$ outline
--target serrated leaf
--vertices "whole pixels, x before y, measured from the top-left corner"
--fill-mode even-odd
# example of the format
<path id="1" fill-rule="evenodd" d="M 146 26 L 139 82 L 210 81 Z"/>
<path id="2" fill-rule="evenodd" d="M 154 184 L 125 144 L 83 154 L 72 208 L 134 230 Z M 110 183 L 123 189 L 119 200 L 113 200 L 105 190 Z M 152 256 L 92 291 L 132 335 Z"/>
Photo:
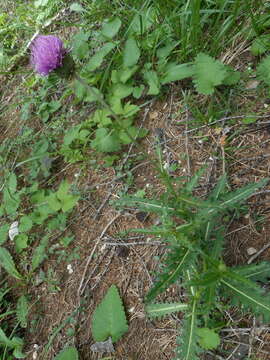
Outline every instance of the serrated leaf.
<path id="1" fill-rule="evenodd" d="M 53 359 L 56 360 L 77 360 L 79 359 L 79 355 L 77 349 L 74 347 L 68 347 L 64 349 Z"/>
<path id="2" fill-rule="evenodd" d="M 49 241 L 49 237 L 48 235 L 43 237 L 40 243 L 36 248 L 34 251 L 32 259 L 32 269 L 33 271 L 37 269 L 39 265 L 43 262 L 46 257 L 46 249 L 48 245 Z"/>
<path id="3" fill-rule="evenodd" d="M 61 203 L 57 197 L 56 193 L 51 193 L 46 199 L 48 203 L 48 204 L 52 210 L 56 212 L 60 210 L 61 208 Z"/>
<path id="4" fill-rule="evenodd" d="M 89 50 L 88 39 L 90 35 L 90 32 L 84 32 L 82 31 L 76 34 L 75 34 L 72 40 L 72 54 L 76 56 L 81 60 L 88 57 L 89 55 Z"/>
<path id="5" fill-rule="evenodd" d="M 17 178 L 15 174 L 13 173 L 11 173 L 8 180 L 8 186 L 9 190 L 11 193 L 12 194 L 16 192 L 17 186 Z"/>
<path id="6" fill-rule="evenodd" d="M 95 55 L 91 57 L 89 61 L 86 65 L 86 70 L 90 72 L 96 70 L 102 63 L 105 57 L 109 54 L 111 50 L 115 48 L 116 44 L 112 43 L 107 43 L 96 53 L 95 54 Z"/>
<path id="7" fill-rule="evenodd" d="M 222 80 L 222 84 L 227 85 L 229 86 L 234 85 L 238 83 L 241 77 L 241 73 L 239 71 L 235 71 L 234 69 L 229 66 L 225 66 L 226 70 L 226 75 L 223 81 Z"/>
<path id="8" fill-rule="evenodd" d="M 196 331 L 199 336 L 199 342 L 202 348 L 206 350 L 216 349 L 219 346 L 220 342 L 220 338 L 218 334 L 215 331 L 208 328 L 197 328 L 197 330 Z"/>
<path id="9" fill-rule="evenodd" d="M 216 60 L 209 56 L 203 53 L 201 53 L 196 56 L 194 64 L 194 68 L 193 81 L 195 85 L 198 92 L 207 95 L 213 94 L 215 86 L 221 85 L 224 79 L 226 78 L 227 72 L 225 67 L 220 61 Z"/>
<path id="10" fill-rule="evenodd" d="M 257 74 L 258 78 L 268 85 L 270 85 L 270 55 L 268 56 L 262 60 L 257 69 Z"/>
<path id="11" fill-rule="evenodd" d="M 2 266 L 8 273 L 10 275 L 20 280 L 22 279 L 22 277 L 17 270 L 15 266 L 15 264 L 11 255 L 9 252 L 9 251 L 2 247 L 0 247 L 0 266 Z"/>
<path id="12" fill-rule="evenodd" d="M 110 131 L 106 128 L 100 128 L 98 129 L 97 129 L 95 134 L 95 138 L 91 143 L 91 147 L 100 152 L 113 152 L 121 150 L 121 146 L 119 138 L 115 132 L 114 131 L 114 130 Z"/>
<path id="13" fill-rule="evenodd" d="M 1 226 L 0 227 L 0 245 L 2 245 L 7 239 L 10 226 L 9 224 L 5 224 Z"/>
<path id="14" fill-rule="evenodd" d="M 79 199 L 79 196 L 69 195 L 67 195 L 64 200 L 63 202 L 62 200 L 62 211 L 65 212 L 66 212 L 72 209 L 77 203 Z"/>
<path id="15" fill-rule="evenodd" d="M 136 65 L 139 59 L 140 55 L 140 50 L 135 39 L 133 38 L 129 38 L 126 42 L 124 47 L 123 58 L 123 64 L 125 68 L 134 67 L 132 66 Z"/>
<path id="16" fill-rule="evenodd" d="M 110 337 L 111 337 L 113 343 L 120 339 L 124 333 L 128 331 L 128 327 L 125 314 L 123 307 L 121 298 L 120 297 L 116 286 L 112 285 L 106 294 L 102 301 L 98 306 L 94 312 L 92 319 L 92 333 L 93 337 L 96 342 L 104 341 Z"/>
<path id="17" fill-rule="evenodd" d="M 264 261 L 257 264 L 252 264 L 248 265 L 240 266 L 233 268 L 232 269 L 242 276 L 243 276 L 254 281 L 260 281 L 262 282 L 267 281 L 268 277 L 269 279 L 270 269 L 270 262 L 268 261 Z"/>
<path id="18" fill-rule="evenodd" d="M 28 247 L 28 238 L 27 234 L 22 233 L 22 234 L 17 235 L 14 240 L 15 245 L 15 249 L 17 253 L 19 253 L 24 249 Z"/>
<path id="19" fill-rule="evenodd" d="M 197 334 L 197 315 L 196 310 L 197 304 L 195 300 L 193 300 L 191 310 L 191 312 L 186 314 L 181 330 L 180 336 L 178 337 L 177 342 L 180 346 L 176 350 L 177 355 L 179 359 L 184 360 L 199 360 L 198 354 L 199 350 L 197 344 L 198 335 Z"/>
<path id="20" fill-rule="evenodd" d="M 18 300 L 16 310 L 17 319 L 19 322 L 21 327 L 26 328 L 27 326 L 27 318 L 29 310 L 29 307 L 27 299 L 23 294 Z"/>
<path id="21" fill-rule="evenodd" d="M 121 26 L 121 22 L 120 18 L 116 18 L 104 24 L 102 28 L 101 33 L 104 37 L 112 39 L 118 32 Z"/>
<path id="22" fill-rule="evenodd" d="M 19 232 L 26 232 L 30 230 L 32 228 L 33 224 L 32 220 L 29 216 L 25 215 L 20 219 L 19 226 Z"/>
<path id="23" fill-rule="evenodd" d="M 224 292 L 224 296 L 229 296 L 231 302 L 238 305 L 242 305 L 246 310 L 250 310 L 256 315 L 262 315 L 265 321 L 265 322 L 269 322 L 270 318 L 270 299 L 269 295 L 264 293 L 263 289 L 256 285 L 256 283 L 251 282 L 249 287 L 248 281 L 242 282 L 229 278 L 221 279 L 221 283 L 226 286 L 226 291 Z"/>
<path id="24" fill-rule="evenodd" d="M 162 77 L 161 82 L 162 84 L 166 84 L 175 81 L 177 81 L 193 76 L 194 70 L 194 69 L 193 65 L 187 64 L 178 64 L 172 63 L 167 65 L 164 76 Z"/>
<path id="25" fill-rule="evenodd" d="M 187 310 L 188 306 L 187 304 L 181 303 L 161 303 L 159 304 L 150 304 L 146 305 L 146 311 L 149 317 L 151 318 L 160 317 L 176 312 L 183 311 Z"/>

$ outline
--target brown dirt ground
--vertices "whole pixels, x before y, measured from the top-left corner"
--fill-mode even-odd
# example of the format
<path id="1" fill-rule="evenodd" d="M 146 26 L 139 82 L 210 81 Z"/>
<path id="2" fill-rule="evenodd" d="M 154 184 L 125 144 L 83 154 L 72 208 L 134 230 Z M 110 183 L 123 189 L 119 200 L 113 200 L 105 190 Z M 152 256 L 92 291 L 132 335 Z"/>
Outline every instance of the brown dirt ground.
<path id="1" fill-rule="evenodd" d="M 79 258 L 71 262 L 74 273 L 68 274 L 66 262 L 58 263 L 57 256 L 53 255 L 41 266 L 44 271 L 50 268 L 54 269 L 59 291 L 49 290 L 46 282 L 29 288 L 29 294 L 33 302 L 29 323 L 37 322 L 25 331 L 27 360 L 33 359 L 33 354 L 37 350 L 37 359 L 51 360 L 67 343 L 74 344 L 79 348 L 81 360 L 100 359 L 106 355 L 96 355 L 89 349 L 93 341 L 91 335 L 91 318 L 93 311 L 111 285 L 117 285 L 124 303 L 129 325 L 129 332 L 115 345 L 115 353 L 105 359 L 126 360 L 168 360 L 173 358 L 177 329 L 181 324 L 181 315 L 171 316 L 159 321 L 152 321 L 146 318 L 143 305 L 143 298 L 153 282 L 153 272 L 158 266 L 157 256 L 162 256 L 166 249 L 161 245 L 136 245 L 124 246 L 117 237 L 117 232 L 131 228 L 148 226 L 158 220 L 153 216 L 145 217 L 134 209 L 128 209 L 119 213 L 109 202 L 118 198 L 125 185 L 125 178 L 117 179 L 114 168 L 101 168 L 97 171 L 89 165 L 78 179 L 78 185 L 85 196 L 76 209 L 72 218 L 70 228 L 75 237 L 72 247 L 79 250 Z M 145 189 L 148 196 L 161 193 L 163 188 L 159 181 L 152 162 L 155 156 L 156 129 L 163 129 L 166 139 L 164 150 L 164 160 L 177 161 L 180 167 L 172 176 L 191 175 L 204 164 L 209 164 L 198 191 L 202 196 L 209 191 L 223 171 L 228 171 L 231 187 L 237 187 L 267 177 L 270 173 L 270 142 L 268 129 L 262 129 L 263 125 L 253 125 L 243 128 L 240 121 L 236 119 L 234 125 L 227 125 L 225 121 L 213 128 L 201 127 L 199 136 L 197 131 L 186 133 L 187 123 L 192 119 L 178 96 L 181 88 L 173 86 L 167 99 L 151 103 L 138 118 L 138 125 L 143 119 L 143 126 L 149 130 L 148 136 L 136 145 L 126 148 L 129 152 L 128 160 L 133 159 L 130 170 L 134 177 L 133 189 Z M 236 219 L 232 218 L 228 230 L 225 258 L 228 265 L 245 264 L 250 258 L 246 250 L 251 247 L 259 251 L 267 244 L 270 225 L 269 220 L 269 207 L 270 192 L 264 191 L 249 199 L 250 212 L 247 216 Z M 227 351 L 227 359 L 241 359 L 237 353 L 247 349 L 261 360 L 270 359 L 269 334 L 266 329 L 258 333 L 248 330 L 243 334 L 234 330 L 227 329 L 222 338 L 222 348 Z M 15 136 L 20 126 L 18 120 L 18 110 L 16 106 L 1 122 L 1 137 Z M 223 315 L 233 323 L 235 328 L 240 327 L 253 328 L 257 323 L 252 316 L 242 315 L 236 308 Z M 67 176 L 71 181 L 80 170 L 80 165 L 71 165 L 59 174 L 59 178 Z M 181 290 L 175 285 L 160 298 L 169 301 L 177 299 Z M 270 247 L 259 255 L 253 262 L 264 259 L 270 260 Z M 131 236 L 124 239 L 125 243 L 148 242 L 147 236 L 136 240 Z M 65 326 L 64 320 L 74 313 L 80 305 L 83 309 L 73 316 L 74 321 Z M 218 354 L 209 352 L 204 358 L 209 360 L 225 359 Z M 72 337 L 68 337 L 65 331 L 72 327 L 76 334 Z M 49 351 L 45 354 L 44 348 L 48 341 L 52 341 Z M 264 109 L 263 101 L 258 101 L 256 105 L 259 110 Z M 143 152 L 148 155 L 141 160 L 137 160 L 137 155 Z M 257 221 L 258 215 L 266 217 L 261 224 Z M 221 130 L 224 126 L 229 126 L 227 135 Z M 6 97 L 7 104 L 12 101 L 12 93 L 10 99 Z M 106 243 L 119 243 L 119 245 L 106 245 Z M 198 101 L 206 101 L 198 96 Z"/>

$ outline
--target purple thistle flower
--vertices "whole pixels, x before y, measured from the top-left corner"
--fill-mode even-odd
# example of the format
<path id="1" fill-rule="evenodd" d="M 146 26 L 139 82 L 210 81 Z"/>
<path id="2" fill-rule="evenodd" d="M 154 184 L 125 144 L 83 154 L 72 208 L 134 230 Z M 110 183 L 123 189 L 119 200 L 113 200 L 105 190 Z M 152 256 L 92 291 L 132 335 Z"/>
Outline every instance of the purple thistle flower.
<path id="1" fill-rule="evenodd" d="M 31 52 L 31 63 L 34 68 L 36 72 L 43 76 L 47 76 L 50 72 L 62 66 L 64 57 L 68 51 L 63 47 L 63 42 L 58 38 L 54 36 L 50 35 L 38 35 L 32 42 L 30 46 Z"/>

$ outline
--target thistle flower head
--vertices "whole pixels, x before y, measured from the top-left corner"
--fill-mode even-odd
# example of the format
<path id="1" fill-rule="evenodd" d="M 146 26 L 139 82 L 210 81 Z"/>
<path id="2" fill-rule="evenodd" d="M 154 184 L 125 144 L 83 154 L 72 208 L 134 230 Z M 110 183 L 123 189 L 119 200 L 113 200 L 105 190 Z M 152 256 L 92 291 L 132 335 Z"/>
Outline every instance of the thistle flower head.
<path id="1" fill-rule="evenodd" d="M 64 57 L 68 51 L 63 47 L 62 41 L 58 38 L 52 35 L 38 35 L 32 42 L 30 46 L 31 52 L 31 63 L 34 68 L 39 74 L 43 76 L 47 76 L 50 72 L 62 66 Z"/>

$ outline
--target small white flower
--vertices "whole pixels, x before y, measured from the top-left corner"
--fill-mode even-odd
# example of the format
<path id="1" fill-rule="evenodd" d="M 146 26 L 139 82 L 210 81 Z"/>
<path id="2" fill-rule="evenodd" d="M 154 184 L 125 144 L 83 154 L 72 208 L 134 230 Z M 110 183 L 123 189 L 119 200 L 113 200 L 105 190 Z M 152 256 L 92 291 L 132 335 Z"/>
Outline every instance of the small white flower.
<path id="1" fill-rule="evenodd" d="M 72 265 L 70 264 L 68 264 L 67 267 L 68 273 L 71 274 L 73 273 Z"/>

